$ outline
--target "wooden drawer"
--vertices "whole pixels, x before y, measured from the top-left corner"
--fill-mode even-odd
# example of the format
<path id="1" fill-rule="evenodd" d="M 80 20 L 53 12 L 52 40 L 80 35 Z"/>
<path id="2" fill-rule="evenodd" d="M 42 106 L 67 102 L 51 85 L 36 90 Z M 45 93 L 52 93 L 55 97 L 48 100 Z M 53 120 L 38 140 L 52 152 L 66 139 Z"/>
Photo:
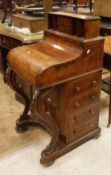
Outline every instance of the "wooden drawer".
<path id="1" fill-rule="evenodd" d="M 84 77 L 79 78 L 71 81 L 68 81 L 70 82 L 66 84 L 68 85 L 66 85 L 64 90 L 67 92 L 68 89 L 68 93 L 65 95 L 67 95 L 66 98 L 70 97 L 68 96 L 80 95 L 85 91 L 89 89 L 92 89 L 100 87 L 101 77 L 101 71 L 98 71 L 98 72 L 88 75 Z"/>
<path id="2" fill-rule="evenodd" d="M 1 36 L 1 46 L 8 49 L 9 50 L 21 45 L 21 42 L 18 40 L 14 39 L 10 37 L 7 37 Z"/>
<path id="3" fill-rule="evenodd" d="M 91 106 L 90 106 L 85 109 L 81 110 L 81 112 L 75 112 L 71 113 L 67 116 L 68 118 L 68 130 L 72 130 L 76 127 L 80 127 L 82 125 L 86 122 L 94 119 L 95 118 L 99 118 L 99 114 L 100 110 L 99 103 L 96 104 Z"/>
<path id="4" fill-rule="evenodd" d="M 68 139 L 67 138 L 67 143 L 69 143 L 82 137 L 94 130 L 98 128 L 98 118 L 93 118 L 95 119 L 89 120 L 79 127 L 75 127 L 69 130 L 67 137 Z"/>
<path id="5" fill-rule="evenodd" d="M 78 125 L 79 125 L 85 121 L 89 120 L 89 117 L 91 117 L 93 118 L 93 114 L 90 116 L 90 114 L 86 114 L 89 112 L 87 110 L 91 111 L 90 110 L 90 106 L 94 111 L 94 116 L 98 117 L 99 109 L 99 108 L 91 107 L 94 105 L 96 105 L 99 103 L 100 97 L 100 88 L 101 82 L 100 84 L 101 78 L 101 71 L 97 71 L 97 72 L 78 79 L 68 81 L 61 86 L 57 87 L 58 88 L 57 99 L 56 98 L 58 106 L 56 107 L 55 112 L 56 110 L 58 111 L 58 115 L 56 115 L 56 120 L 60 129 L 60 131 L 61 135 L 65 138 L 67 134 L 67 129 L 71 127 L 72 128 L 74 124 L 72 117 L 73 119 L 77 113 L 77 118 L 79 113 L 80 115 L 79 121 L 75 124 Z M 52 108 L 53 110 L 53 103 L 51 102 L 50 106 L 50 110 Z M 72 121 L 69 123 L 70 119 Z M 76 88 L 76 87 L 80 87 L 81 88 Z"/>
<path id="6" fill-rule="evenodd" d="M 98 88 L 92 89 L 92 88 L 84 92 L 80 95 L 74 95 L 70 97 L 69 98 L 66 103 L 67 108 L 66 111 L 67 115 L 70 115 L 70 113 L 77 112 L 78 112 L 84 109 L 89 106 L 99 102 L 100 96 L 100 89 Z"/>
<path id="7" fill-rule="evenodd" d="M 64 88 L 65 94 L 64 98 L 65 102 L 65 106 L 67 106 L 66 112 L 68 116 L 71 112 L 72 114 L 75 110 L 78 111 L 86 107 L 87 106 L 92 105 L 99 102 L 100 95 L 101 77 L 101 71 L 98 72 L 90 75 L 89 75 L 80 78 L 69 82 Z"/>

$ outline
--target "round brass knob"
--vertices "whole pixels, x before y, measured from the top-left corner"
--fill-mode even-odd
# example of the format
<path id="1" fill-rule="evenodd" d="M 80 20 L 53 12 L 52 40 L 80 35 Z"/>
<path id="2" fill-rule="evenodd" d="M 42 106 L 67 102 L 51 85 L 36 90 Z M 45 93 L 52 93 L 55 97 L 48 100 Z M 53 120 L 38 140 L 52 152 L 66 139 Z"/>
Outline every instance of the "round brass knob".
<path id="1" fill-rule="evenodd" d="M 78 85 L 76 88 L 75 86 L 76 92 L 80 92 L 81 89 Z"/>

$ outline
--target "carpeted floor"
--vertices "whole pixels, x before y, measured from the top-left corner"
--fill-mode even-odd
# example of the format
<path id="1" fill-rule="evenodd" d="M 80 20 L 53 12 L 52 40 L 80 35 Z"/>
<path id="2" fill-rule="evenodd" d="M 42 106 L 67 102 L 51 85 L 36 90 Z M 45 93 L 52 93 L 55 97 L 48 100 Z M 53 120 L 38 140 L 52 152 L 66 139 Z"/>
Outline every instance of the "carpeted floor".
<path id="1" fill-rule="evenodd" d="M 8 85 L 4 84 L 2 77 L 2 75 L 0 72 L 0 156 L 6 155 L 6 154 L 17 150 L 24 147 L 24 146 L 29 145 L 33 143 L 37 142 L 47 137 L 48 136 L 45 131 L 37 127 L 30 128 L 28 131 L 21 134 L 16 132 L 15 129 L 15 122 L 18 117 L 23 109 L 23 105 L 21 103 L 17 102 L 14 96 L 14 92 Z"/>

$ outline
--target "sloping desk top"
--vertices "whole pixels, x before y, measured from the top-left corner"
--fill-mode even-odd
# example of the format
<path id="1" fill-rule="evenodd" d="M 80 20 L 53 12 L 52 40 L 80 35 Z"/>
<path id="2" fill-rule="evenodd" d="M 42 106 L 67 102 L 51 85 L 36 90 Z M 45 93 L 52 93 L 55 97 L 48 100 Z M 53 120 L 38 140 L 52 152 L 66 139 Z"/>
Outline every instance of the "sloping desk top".
<path id="1" fill-rule="evenodd" d="M 68 62 L 69 62 L 76 59 L 82 54 L 83 50 L 80 46 L 75 44 L 72 42 L 68 41 L 68 40 L 64 42 L 64 39 L 61 39 L 59 43 L 57 43 L 58 38 L 55 38 L 57 37 L 55 34 L 55 37 L 45 37 L 43 40 L 35 44 L 19 47 L 17 49 L 13 49 L 13 51 L 9 53 L 8 57 L 10 57 L 9 61 L 11 66 L 13 67 L 13 70 L 16 66 L 17 70 L 16 68 L 17 73 L 21 75 L 22 77 L 27 78 L 30 83 L 34 85 L 38 85 L 41 81 L 41 84 L 44 80 L 44 83 L 42 84 L 46 84 L 50 81 L 49 85 L 50 84 L 52 84 L 57 78 L 54 80 L 52 82 L 52 80 L 51 76 L 54 78 L 55 75 L 54 69 L 55 69 L 56 72 L 56 68 L 60 65 L 68 64 Z M 58 78 L 62 79 L 63 79 L 63 76 L 61 72 L 58 76 Z M 30 68 L 30 74 L 28 74 L 29 70 Z M 50 78 L 49 76 L 48 73 L 49 74 L 51 74 Z M 47 77 L 47 81 L 45 78 L 45 77 Z M 16 54 L 16 58 L 15 60 L 15 56 Z M 44 79 L 43 77 L 40 76 L 44 76 Z M 18 63 L 19 61 L 19 65 Z M 12 64 L 13 62 L 13 66 Z M 47 76 L 46 74 L 47 72 Z"/>
<path id="2" fill-rule="evenodd" d="M 14 27 L 11 27 L 6 24 L 0 24 L 0 35 L 11 37 L 16 39 L 22 42 L 23 43 L 29 43 L 37 41 L 43 38 L 43 34 L 44 36 L 43 32 L 33 33 L 26 33 L 26 34 L 21 31 L 18 29 Z"/>

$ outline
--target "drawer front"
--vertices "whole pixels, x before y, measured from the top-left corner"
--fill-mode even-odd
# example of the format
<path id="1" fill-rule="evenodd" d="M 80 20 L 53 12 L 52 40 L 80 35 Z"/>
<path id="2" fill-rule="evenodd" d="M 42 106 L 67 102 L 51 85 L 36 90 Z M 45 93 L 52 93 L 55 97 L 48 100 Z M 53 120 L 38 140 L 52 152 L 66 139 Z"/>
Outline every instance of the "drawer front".
<path id="1" fill-rule="evenodd" d="M 91 105 L 93 105 L 97 103 L 99 103 L 100 95 L 100 89 L 98 88 L 96 89 L 90 89 L 84 92 L 80 95 L 74 95 L 67 100 L 66 105 L 67 109 L 66 107 L 66 115 L 68 115 L 69 117 L 70 113 L 76 112 L 79 112 L 86 108 L 87 107 Z"/>
<path id="2" fill-rule="evenodd" d="M 75 111 L 79 112 L 81 110 L 88 106 L 93 105 L 96 103 L 98 103 L 100 98 L 101 78 L 101 70 L 100 72 L 94 73 L 94 74 L 83 77 L 69 82 L 64 86 L 64 90 L 63 90 L 65 95 L 64 96 L 65 106 L 66 115 L 70 115 L 69 114 L 74 112 Z"/>
<path id="3" fill-rule="evenodd" d="M 101 71 L 99 71 L 90 75 L 85 76 L 71 81 L 68 81 L 70 82 L 66 84 L 68 85 L 66 85 L 64 90 L 67 92 L 69 92 L 65 94 L 67 95 L 66 97 L 77 95 L 79 95 L 85 91 L 89 89 L 92 89 L 100 87 L 101 79 Z"/>
<path id="4" fill-rule="evenodd" d="M 68 118 L 67 117 L 68 121 L 68 130 L 72 130 L 76 127 L 79 127 L 83 125 L 88 121 L 93 120 L 95 118 L 99 119 L 97 118 L 99 118 L 99 114 L 100 110 L 99 103 L 96 104 L 91 106 L 90 106 L 85 109 L 84 109 L 80 112 L 75 112 L 71 113 L 67 116 Z"/>
<path id="5" fill-rule="evenodd" d="M 1 39 L 1 43 L 2 47 L 4 47 L 8 49 L 9 50 L 21 45 L 21 42 L 20 41 L 10 37 L 6 37 L 2 36 Z"/>
<path id="6" fill-rule="evenodd" d="M 98 128 L 98 118 L 95 118 L 86 122 L 82 125 L 80 127 L 76 127 L 69 131 L 68 134 L 67 138 L 68 140 L 67 139 L 68 143 L 69 143 L 78 139 L 84 136 L 94 130 Z"/>

